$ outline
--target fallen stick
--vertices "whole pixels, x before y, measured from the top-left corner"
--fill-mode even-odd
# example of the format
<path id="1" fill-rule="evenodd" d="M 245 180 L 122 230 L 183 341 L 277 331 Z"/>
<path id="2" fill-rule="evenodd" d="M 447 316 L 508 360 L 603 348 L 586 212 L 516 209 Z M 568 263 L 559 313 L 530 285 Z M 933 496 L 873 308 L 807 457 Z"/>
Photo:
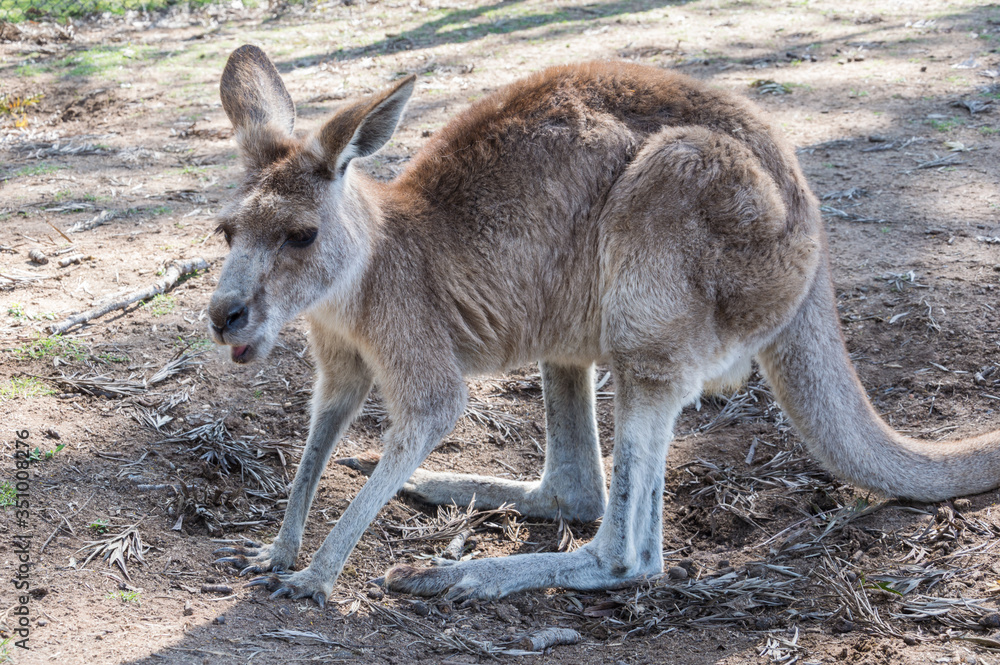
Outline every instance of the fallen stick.
<path id="1" fill-rule="evenodd" d="M 89 220 L 78 222 L 68 229 L 68 233 L 75 233 L 90 230 L 118 218 L 126 215 L 127 211 L 111 209 L 105 209 Z"/>
<path id="2" fill-rule="evenodd" d="M 582 639 L 580 633 L 573 629 L 561 628 L 546 628 L 521 638 L 518 644 L 522 649 L 533 651 L 542 651 L 547 648 L 554 646 L 561 645 L 576 644 Z"/>
<path id="3" fill-rule="evenodd" d="M 453 538 L 442 553 L 442 557 L 448 559 L 457 561 L 461 559 L 463 550 L 467 540 L 474 532 L 470 529 L 466 529 Z"/>
<path id="4" fill-rule="evenodd" d="M 14 275 L 7 273 L 0 273 L 0 278 L 3 278 L 15 283 L 24 282 L 31 283 L 47 279 L 50 277 L 44 276 L 28 275 L 26 276 Z"/>
<path id="5" fill-rule="evenodd" d="M 48 327 L 52 336 L 61 334 L 73 327 L 100 317 L 112 311 L 124 308 L 136 302 L 146 300 L 169 290 L 175 286 L 180 277 L 202 269 L 208 269 L 207 261 L 200 258 L 172 262 L 167 269 L 162 279 L 147 288 L 129 294 L 122 298 L 72 316 L 62 323 Z"/>
<path id="6" fill-rule="evenodd" d="M 77 253 L 61 259 L 57 261 L 57 265 L 61 268 L 74 264 L 79 264 L 84 261 L 93 260 L 92 256 Z"/>

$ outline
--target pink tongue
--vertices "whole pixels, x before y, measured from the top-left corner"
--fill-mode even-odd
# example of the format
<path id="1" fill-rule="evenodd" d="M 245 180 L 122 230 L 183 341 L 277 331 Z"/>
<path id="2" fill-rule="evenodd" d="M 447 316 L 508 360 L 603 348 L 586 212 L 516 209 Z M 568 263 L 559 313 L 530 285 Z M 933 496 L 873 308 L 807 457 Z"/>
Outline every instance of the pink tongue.
<path id="1" fill-rule="evenodd" d="M 233 360 L 237 359 L 245 352 L 249 345 L 242 345 L 238 346 L 231 347 L 231 356 Z"/>

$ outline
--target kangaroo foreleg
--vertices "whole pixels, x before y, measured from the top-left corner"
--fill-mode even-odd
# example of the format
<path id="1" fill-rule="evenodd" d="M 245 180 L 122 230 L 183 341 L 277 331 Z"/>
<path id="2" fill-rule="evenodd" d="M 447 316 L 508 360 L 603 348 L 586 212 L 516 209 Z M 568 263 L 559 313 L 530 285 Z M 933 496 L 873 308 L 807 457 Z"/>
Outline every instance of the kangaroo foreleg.
<path id="1" fill-rule="evenodd" d="M 292 573 L 278 573 L 258 578 L 249 583 L 254 586 L 265 586 L 273 590 L 272 597 L 313 598 L 320 606 L 324 605 L 349 555 L 378 512 L 399 490 L 403 484 L 440 440 L 453 427 L 464 401 L 464 392 L 460 389 L 448 397 L 449 406 L 437 406 L 437 411 L 423 411 L 423 418 L 413 420 L 401 418 L 386 432 L 383 456 L 366 483 L 341 516 L 305 570 Z"/>
<path id="2" fill-rule="evenodd" d="M 295 475 L 284 519 L 274 543 L 263 546 L 250 542 L 239 548 L 224 548 L 217 550 L 216 554 L 227 554 L 216 563 L 231 563 L 241 568 L 240 575 L 275 570 L 284 570 L 293 566 L 298 554 L 308 513 L 323 472 L 336 443 L 355 416 L 370 390 L 372 383 L 371 375 L 355 352 L 346 350 L 319 360 L 319 376 L 314 390 L 309 434 L 303 455 Z"/>

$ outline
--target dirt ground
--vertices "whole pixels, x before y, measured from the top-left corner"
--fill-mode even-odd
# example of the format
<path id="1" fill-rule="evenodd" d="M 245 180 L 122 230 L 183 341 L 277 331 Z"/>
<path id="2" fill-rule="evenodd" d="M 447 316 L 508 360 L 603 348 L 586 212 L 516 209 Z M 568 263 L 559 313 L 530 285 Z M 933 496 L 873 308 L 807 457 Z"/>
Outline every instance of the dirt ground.
<path id="1" fill-rule="evenodd" d="M 463 553 L 477 557 L 572 548 L 594 535 L 595 525 L 537 523 L 461 509 L 441 512 L 398 497 L 385 508 L 355 550 L 325 611 L 306 601 L 272 600 L 214 561 L 212 551 L 226 543 L 274 538 L 307 428 L 311 371 L 303 322 L 289 326 L 271 359 L 245 368 L 231 364 L 207 342 L 205 311 L 226 250 L 212 220 L 240 175 L 231 133 L 218 99 L 218 78 L 230 50 L 245 42 L 260 44 L 279 65 L 305 128 L 313 127 L 346 97 L 376 90 L 406 72 L 420 74 L 412 103 L 394 141 L 366 165 L 382 178 L 396 175 L 433 132 L 469 103 L 508 81 L 551 64 L 618 57 L 680 71 L 753 99 L 791 139 L 827 218 L 841 317 L 852 357 L 877 409 L 900 432 L 941 442 L 996 427 L 1000 395 L 996 293 L 1000 283 L 998 131 L 1000 6 L 978 2 L 706 1 L 380 1 L 267 10 L 239 6 L 82 22 L 70 29 L 42 23 L 0 29 L 0 490 L 0 656 L 21 663 L 533 662 L 635 664 L 858 663 L 1000 663 L 1000 566 L 993 555 L 1000 529 L 996 492 L 935 505 L 887 501 L 839 483 L 810 460 L 758 377 L 733 397 L 705 399 L 681 419 L 666 469 L 664 554 L 675 576 L 607 594 L 555 590 L 466 605 L 383 594 L 367 582 L 396 562 L 419 562 L 441 553 L 457 530 L 478 524 Z M 534 366 L 472 382 L 472 409 L 424 465 L 525 479 L 539 476 L 544 438 L 538 370 Z M 211 266 L 153 301 L 108 314 L 53 341 L 46 330 L 72 314 L 155 283 L 173 260 L 201 257 Z M 304 565 L 365 479 L 357 471 L 331 464 L 314 505 L 298 565 Z M 378 450 L 383 414 L 375 400 L 339 445 L 340 456 Z M 18 525 L 14 452 L 24 429 L 32 455 L 29 516 Z M 517 656 L 521 636 L 554 625 L 579 630 L 581 642 Z M 18 558 L 25 542 L 31 558 L 28 651 L 19 648 Z M 610 455 L 613 381 L 598 389 L 604 453 Z M 49 256 L 44 266 L 28 259 L 35 248 Z"/>

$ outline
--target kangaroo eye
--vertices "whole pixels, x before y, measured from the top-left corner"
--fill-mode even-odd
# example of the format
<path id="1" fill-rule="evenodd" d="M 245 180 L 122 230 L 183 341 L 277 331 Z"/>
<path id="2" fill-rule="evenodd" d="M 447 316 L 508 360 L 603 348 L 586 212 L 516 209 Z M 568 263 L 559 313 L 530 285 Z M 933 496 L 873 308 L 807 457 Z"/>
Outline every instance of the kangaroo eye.
<path id="1" fill-rule="evenodd" d="M 284 245 L 299 248 L 309 247 L 316 238 L 318 233 L 318 229 L 308 229 L 304 230 L 296 231 L 288 235 Z"/>

